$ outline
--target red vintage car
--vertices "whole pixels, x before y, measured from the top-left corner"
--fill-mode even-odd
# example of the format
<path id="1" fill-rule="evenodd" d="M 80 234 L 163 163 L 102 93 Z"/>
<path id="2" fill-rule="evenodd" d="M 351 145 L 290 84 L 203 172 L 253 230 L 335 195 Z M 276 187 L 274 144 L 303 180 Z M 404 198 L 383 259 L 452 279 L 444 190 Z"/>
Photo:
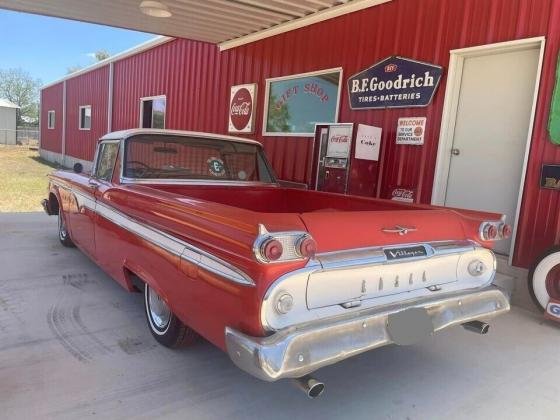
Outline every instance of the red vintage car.
<path id="1" fill-rule="evenodd" d="M 489 325 L 479 320 L 509 311 L 508 297 L 492 283 L 496 270 L 496 258 L 490 249 L 493 243 L 511 233 L 502 215 L 288 188 L 277 181 L 259 142 L 220 135 L 178 131 L 137 129 L 111 133 L 100 139 L 91 175 L 82 172 L 79 164 L 71 171 L 57 171 L 50 176 L 49 197 L 42 203 L 48 215 L 58 215 L 58 236 L 64 246 L 77 246 L 128 291 L 144 291 L 148 327 L 157 341 L 169 347 L 192 342 L 200 335 L 227 352 L 235 364 L 253 376 L 269 381 L 285 378 L 298 378 L 310 397 L 320 394 L 324 385 L 307 375 L 319 368 L 389 343 L 411 344 L 436 331 L 457 325 L 485 334 Z"/>

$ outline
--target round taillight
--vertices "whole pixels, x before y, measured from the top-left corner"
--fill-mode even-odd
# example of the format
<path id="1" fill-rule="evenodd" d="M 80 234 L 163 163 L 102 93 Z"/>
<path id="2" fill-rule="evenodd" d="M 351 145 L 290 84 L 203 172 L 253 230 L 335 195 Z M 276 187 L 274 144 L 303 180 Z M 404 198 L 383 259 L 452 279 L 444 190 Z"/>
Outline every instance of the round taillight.
<path id="1" fill-rule="evenodd" d="M 283 251 L 283 247 L 281 242 L 275 239 L 267 239 L 261 246 L 261 253 L 264 258 L 268 261 L 277 261 L 282 255 Z"/>
<path id="2" fill-rule="evenodd" d="M 501 236 L 505 239 L 510 237 L 512 233 L 512 228 L 510 225 L 506 224 L 502 224 L 501 229 Z"/>
<path id="3" fill-rule="evenodd" d="M 317 245 L 315 241 L 315 240 L 310 237 L 303 237 L 298 243 L 297 250 L 300 255 L 305 258 L 312 258 L 316 253 L 317 249 Z"/>
<path id="4" fill-rule="evenodd" d="M 498 230 L 496 226 L 492 224 L 489 224 L 485 229 L 485 236 L 487 240 L 495 240 L 498 234 Z"/>

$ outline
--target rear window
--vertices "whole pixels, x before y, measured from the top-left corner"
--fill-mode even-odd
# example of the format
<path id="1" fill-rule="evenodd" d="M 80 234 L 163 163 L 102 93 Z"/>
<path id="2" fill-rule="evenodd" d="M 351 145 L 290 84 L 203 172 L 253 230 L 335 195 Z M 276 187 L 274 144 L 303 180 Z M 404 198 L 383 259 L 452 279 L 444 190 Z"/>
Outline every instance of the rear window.
<path id="1" fill-rule="evenodd" d="M 147 179 L 172 179 L 264 182 L 269 183 L 274 182 L 274 177 L 269 169 L 260 147 L 256 145 L 239 142 L 195 137 L 179 136 L 140 135 L 129 138 L 126 142 L 126 146 L 123 173 L 126 178 Z"/>

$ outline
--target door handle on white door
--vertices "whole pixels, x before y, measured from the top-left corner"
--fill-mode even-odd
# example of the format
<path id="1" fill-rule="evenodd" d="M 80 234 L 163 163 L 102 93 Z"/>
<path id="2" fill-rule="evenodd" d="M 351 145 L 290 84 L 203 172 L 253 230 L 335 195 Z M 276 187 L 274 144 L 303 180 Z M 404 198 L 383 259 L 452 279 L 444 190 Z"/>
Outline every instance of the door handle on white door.
<path id="1" fill-rule="evenodd" d="M 456 156 L 460 155 L 460 150 L 456 148 L 452 148 L 451 153 L 452 155 Z"/>

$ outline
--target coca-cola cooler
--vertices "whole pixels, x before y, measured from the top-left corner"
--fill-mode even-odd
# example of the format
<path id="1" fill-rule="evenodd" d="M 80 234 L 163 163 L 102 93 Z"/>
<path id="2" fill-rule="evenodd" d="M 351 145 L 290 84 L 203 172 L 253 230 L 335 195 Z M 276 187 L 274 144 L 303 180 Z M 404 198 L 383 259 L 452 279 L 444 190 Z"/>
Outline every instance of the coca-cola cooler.
<path id="1" fill-rule="evenodd" d="M 380 128 L 367 125 L 351 123 L 335 123 L 331 124 L 317 124 L 315 129 L 314 144 L 314 156 L 311 171 L 311 180 L 309 184 L 310 189 L 329 192 L 374 197 L 377 193 L 381 132 Z"/>

